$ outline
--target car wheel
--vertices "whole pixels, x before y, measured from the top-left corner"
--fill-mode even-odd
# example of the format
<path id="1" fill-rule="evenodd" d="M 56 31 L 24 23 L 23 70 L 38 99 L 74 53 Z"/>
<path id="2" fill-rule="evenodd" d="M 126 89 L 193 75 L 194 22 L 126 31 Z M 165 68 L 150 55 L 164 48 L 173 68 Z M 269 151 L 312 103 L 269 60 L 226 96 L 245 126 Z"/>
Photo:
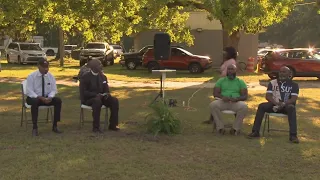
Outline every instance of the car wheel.
<path id="1" fill-rule="evenodd" d="M 277 79 L 278 77 L 278 75 L 274 74 L 268 74 L 269 78 L 273 80 L 273 79 Z"/>
<path id="2" fill-rule="evenodd" d="M 21 65 L 22 64 L 21 59 L 20 55 L 19 57 L 18 55 L 18 64 Z"/>
<path id="3" fill-rule="evenodd" d="M 135 62 L 132 60 L 131 60 L 127 62 L 126 65 L 127 69 L 130 70 L 135 70 L 137 66 Z"/>
<path id="4" fill-rule="evenodd" d="M 194 74 L 199 73 L 203 72 L 202 71 L 202 68 L 199 64 L 195 63 L 189 65 L 189 69 L 190 73 Z"/>
<path id="5" fill-rule="evenodd" d="M 10 58 L 8 54 L 7 56 L 7 63 L 10 64 L 11 64 Z"/>
<path id="6" fill-rule="evenodd" d="M 156 70 L 160 69 L 160 67 L 158 63 L 156 62 L 150 62 L 148 65 L 148 70 L 151 74 L 152 70 Z"/>
<path id="7" fill-rule="evenodd" d="M 50 49 L 51 50 L 47 50 L 46 53 L 47 56 L 54 56 L 55 55 L 54 51 Z"/>

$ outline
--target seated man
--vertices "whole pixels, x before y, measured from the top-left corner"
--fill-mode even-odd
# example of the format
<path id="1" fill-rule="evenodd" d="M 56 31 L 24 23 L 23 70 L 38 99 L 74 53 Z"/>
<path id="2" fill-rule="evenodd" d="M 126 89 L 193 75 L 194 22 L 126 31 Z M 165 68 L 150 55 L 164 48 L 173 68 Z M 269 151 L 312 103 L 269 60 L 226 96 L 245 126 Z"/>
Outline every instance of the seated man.
<path id="1" fill-rule="evenodd" d="M 238 135 L 241 129 L 243 120 L 246 115 L 248 107 L 244 101 L 247 99 L 248 94 L 247 87 L 244 81 L 236 77 L 236 65 L 232 64 L 227 67 L 227 77 L 220 78 L 215 85 L 214 90 L 214 97 L 220 99 L 213 101 L 210 105 L 211 113 L 213 117 L 216 127 L 218 133 L 223 134 L 225 133 L 224 124 L 221 115 L 221 111 L 226 110 L 230 110 L 236 112 L 236 118 L 233 127 L 229 132 L 234 135 Z"/>
<path id="2" fill-rule="evenodd" d="M 53 126 L 52 131 L 56 133 L 61 133 L 57 127 L 57 122 L 60 121 L 61 106 L 62 102 L 60 98 L 56 97 L 55 96 L 57 92 L 56 81 L 52 74 L 48 72 L 49 68 L 49 62 L 43 59 L 44 60 L 39 60 L 38 65 L 38 70 L 30 74 L 27 78 L 27 85 L 26 92 L 27 98 L 26 100 L 27 104 L 31 105 L 31 111 L 33 124 L 33 128 L 32 135 L 34 136 L 38 136 L 38 128 L 37 124 L 38 116 L 38 106 L 54 106 L 54 115 Z"/>
<path id="3" fill-rule="evenodd" d="M 254 124 L 252 129 L 252 133 L 247 136 L 250 138 L 260 137 L 259 132 L 262 121 L 265 113 L 272 113 L 276 112 L 280 113 L 284 113 L 288 115 L 289 126 L 290 128 L 289 140 L 294 143 L 299 143 L 297 135 L 296 111 L 295 105 L 298 97 L 299 91 L 299 85 L 288 78 L 291 74 L 291 70 L 287 67 L 281 67 L 279 74 L 279 79 L 272 80 L 268 85 L 266 96 L 266 100 L 269 102 L 259 104 L 257 112 L 255 118 Z"/>
<path id="4" fill-rule="evenodd" d="M 100 129 L 100 115 L 102 104 L 110 108 L 111 112 L 109 130 L 117 131 L 120 130 L 118 126 L 118 119 L 119 103 L 117 98 L 111 96 L 110 93 L 108 84 L 106 76 L 102 72 L 102 63 L 98 60 L 94 59 L 89 62 L 89 66 L 92 71 L 83 75 L 80 81 L 80 90 L 81 102 L 86 105 L 91 106 L 93 110 L 92 117 L 93 115 L 93 132 L 102 133 Z"/>
<path id="5" fill-rule="evenodd" d="M 87 63 L 82 66 L 79 71 L 78 75 L 75 77 L 72 78 L 76 81 L 74 82 L 76 82 L 81 79 L 82 76 L 88 72 L 92 71 L 91 70 L 88 64 L 92 59 L 92 56 L 89 56 Z"/>

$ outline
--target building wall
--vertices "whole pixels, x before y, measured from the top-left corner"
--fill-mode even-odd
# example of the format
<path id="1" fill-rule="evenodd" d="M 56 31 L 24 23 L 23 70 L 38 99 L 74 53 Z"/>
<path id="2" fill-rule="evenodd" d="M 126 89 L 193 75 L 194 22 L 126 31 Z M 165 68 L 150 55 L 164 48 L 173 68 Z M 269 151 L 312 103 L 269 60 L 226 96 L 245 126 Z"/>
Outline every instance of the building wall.
<path id="1" fill-rule="evenodd" d="M 223 45 L 223 37 L 222 28 L 220 22 L 216 20 L 210 21 L 207 18 L 208 13 L 202 12 L 192 12 L 187 22 L 187 26 L 191 28 L 191 32 L 194 37 L 194 44 L 190 48 L 184 44 L 180 44 L 187 50 L 194 54 L 201 55 L 205 55 L 210 56 L 214 63 L 214 66 L 217 67 L 221 64 L 223 57 L 222 53 Z M 246 62 L 249 57 L 256 57 L 258 49 L 258 35 L 241 33 L 239 45 L 238 49 L 239 55 L 238 60 Z M 160 32 L 156 30 L 149 30 L 137 34 L 134 39 L 134 48 L 136 51 L 147 45 L 153 45 L 153 41 L 155 33 Z"/>

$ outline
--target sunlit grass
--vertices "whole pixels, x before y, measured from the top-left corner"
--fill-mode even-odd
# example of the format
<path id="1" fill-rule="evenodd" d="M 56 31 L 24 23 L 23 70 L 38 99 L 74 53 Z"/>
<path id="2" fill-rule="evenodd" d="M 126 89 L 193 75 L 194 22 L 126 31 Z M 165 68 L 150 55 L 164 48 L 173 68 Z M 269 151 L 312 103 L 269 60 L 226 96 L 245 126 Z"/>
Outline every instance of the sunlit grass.
<path id="1" fill-rule="evenodd" d="M 320 106 L 316 106 L 320 101 L 314 97 L 320 97 L 320 90 L 313 88 L 301 89 L 301 95 L 298 104 L 298 131 L 301 142 L 299 145 L 289 144 L 288 139 L 288 133 L 276 132 L 266 133 L 266 137 L 254 140 L 250 140 L 244 137 L 251 129 L 256 109 L 259 103 L 264 101 L 265 90 L 257 91 L 250 91 L 250 97 L 247 103 L 250 109 L 247 117 L 244 122 L 242 135 L 238 137 L 227 135 L 220 137 L 212 133 L 212 125 L 202 124 L 202 121 L 209 119 L 209 112 L 208 105 L 211 101 L 212 89 L 202 89 L 191 99 L 190 104 L 196 111 L 187 111 L 182 105 L 182 101 L 187 101 L 196 89 L 171 89 L 166 91 L 167 98 L 173 98 L 178 100 L 178 107 L 172 108 L 182 122 L 182 134 L 175 136 L 166 136 L 162 135 L 156 138 L 146 133 L 145 116 L 151 111 L 148 105 L 158 93 L 158 89 L 126 88 L 112 88 L 112 94 L 120 99 L 120 120 L 121 132 L 108 132 L 103 135 L 95 135 L 91 133 L 92 123 L 85 124 L 84 128 L 79 130 L 79 111 L 78 88 L 59 85 L 59 95 L 63 100 L 62 122 L 58 126 L 65 132 L 59 136 L 52 133 L 50 124 L 39 124 L 40 137 L 31 138 L 31 124 L 28 128 L 20 127 L 20 85 L 13 83 L 1 83 L 0 90 L 0 162 L 2 162 L 0 169 L 1 180 L 22 179 L 144 179 L 269 179 L 318 179 L 319 175 L 318 167 L 320 160 L 319 124 L 320 118 Z M 271 118 L 272 127 L 283 129 L 288 128 L 288 120 L 281 118 Z M 91 121 L 91 113 L 86 110 L 86 119 Z M 226 121 L 232 121 L 232 116 L 226 116 Z M 41 117 L 45 114 L 41 112 Z"/>

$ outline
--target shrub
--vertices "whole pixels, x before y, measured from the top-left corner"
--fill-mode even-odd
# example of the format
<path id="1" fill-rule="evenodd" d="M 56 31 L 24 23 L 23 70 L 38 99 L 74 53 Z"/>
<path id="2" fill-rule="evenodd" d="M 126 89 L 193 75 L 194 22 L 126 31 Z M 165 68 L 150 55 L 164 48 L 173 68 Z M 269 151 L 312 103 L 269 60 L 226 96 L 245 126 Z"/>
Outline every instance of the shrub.
<path id="1" fill-rule="evenodd" d="M 171 111 L 168 106 L 161 101 L 162 102 L 155 103 L 150 105 L 154 112 L 153 112 L 146 116 L 147 124 L 147 128 L 148 132 L 149 132 L 156 136 L 160 133 L 163 133 L 171 135 L 180 133 L 181 129 L 181 122 Z"/>

